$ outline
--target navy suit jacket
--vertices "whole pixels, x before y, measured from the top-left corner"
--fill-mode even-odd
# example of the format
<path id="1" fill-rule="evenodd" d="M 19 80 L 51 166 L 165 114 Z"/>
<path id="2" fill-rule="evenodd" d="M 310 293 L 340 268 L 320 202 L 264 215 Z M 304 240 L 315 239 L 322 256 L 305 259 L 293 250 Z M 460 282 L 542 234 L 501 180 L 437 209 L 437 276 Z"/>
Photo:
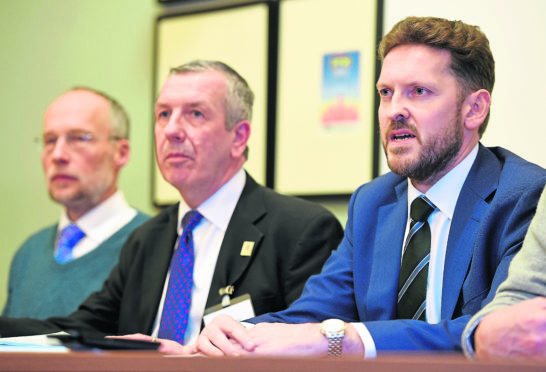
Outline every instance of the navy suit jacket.
<path id="1" fill-rule="evenodd" d="M 506 277 L 509 264 L 514 255 L 520 248 L 546 180 L 546 170 L 528 162 L 501 148 L 486 148 L 480 145 L 479 152 L 459 195 L 449 234 L 445 261 L 440 324 L 431 324 L 421 321 L 396 319 L 396 300 L 402 247 L 407 217 L 407 179 L 390 173 L 360 187 L 352 196 L 349 208 L 349 216 L 342 243 L 325 264 L 321 273 L 309 280 L 301 297 L 286 310 L 253 318 L 251 322 L 282 322 L 291 323 L 318 322 L 330 318 L 339 318 L 348 322 L 363 322 L 370 332 L 379 353 L 385 350 L 460 350 L 461 333 L 470 317 L 492 299 L 498 286 Z"/>

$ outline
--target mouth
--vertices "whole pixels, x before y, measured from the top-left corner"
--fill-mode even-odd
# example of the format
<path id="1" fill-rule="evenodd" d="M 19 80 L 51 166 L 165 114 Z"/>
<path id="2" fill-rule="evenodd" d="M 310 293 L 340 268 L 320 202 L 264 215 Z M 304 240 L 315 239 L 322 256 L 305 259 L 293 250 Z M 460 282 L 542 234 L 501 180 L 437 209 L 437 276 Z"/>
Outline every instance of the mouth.
<path id="1" fill-rule="evenodd" d="M 187 154 L 175 152 L 171 152 L 166 155 L 165 158 L 189 158 L 189 156 Z"/>
<path id="2" fill-rule="evenodd" d="M 56 174 L 49 178 L 53 182 L 63 182 L 76 180 L 76 177 L 70 175 L 64 174 Z"/>
<path id="3" fill-rule="evenodd" d="M 397 142 L 401 142 L 409 140 L 416 138 L 416 134 L 415 136 L 412 132 L 405 130 L 397 130 L 399 131 L 394 131 L 390 133 L 389 137 L 390 141 Z"/>
<path id="4" fill-rule="evenodd" d="M 175 152 L 171 153 L 168 153 L 164 158 L 165 161 L 169 161 L 167 160 L 174 161 L 180 161 L 189 160 L 193 159 L 193 157 L 184 153 Z"/>

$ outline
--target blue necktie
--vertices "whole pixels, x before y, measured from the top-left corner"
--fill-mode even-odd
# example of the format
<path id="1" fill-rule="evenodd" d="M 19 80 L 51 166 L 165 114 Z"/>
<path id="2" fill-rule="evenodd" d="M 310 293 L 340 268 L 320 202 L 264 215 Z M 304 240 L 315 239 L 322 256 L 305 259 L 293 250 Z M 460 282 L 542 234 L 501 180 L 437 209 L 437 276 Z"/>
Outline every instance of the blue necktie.
<path id="1" fill-rule="evenodd" d="M 182 222 L 183 233 L 179 240 L 179 244 L 171 260 L 170 277 L 163 308 L 158 336 L 164 338 L 176 341 L 183 344 L 188 321 L 191 302 L 191 294 L 193 282 L 193 275 L 194 253 L 192 231 L 199 223 L 203 217 L 197 210 L 191 210 L 183 217 Z"/>
<path id="2" fill-rule="evenodd" d="M 430 215 L 436 208 L 433 203 L 424 196 L 414 199 L 410 208 L 410 230 L 406 239 L 400 272 L 397 311 L 398 319 L 413 319 L 426 320 L 426 295 L 428 275 L 428 269 L 430 257 L 431 235 L 430 227 L 427 220 Z"/>
<path id="3" fill-rule="evenodd" d="M 60 263 L 66 263 L 74 259 L 72 250 L 75 246 L 85 235 L 85 233 L 79 229 L 79 227 L 75 224 L 70 224 L 62 230 L 59 239 L 56 253 L 54 258 Z"/>

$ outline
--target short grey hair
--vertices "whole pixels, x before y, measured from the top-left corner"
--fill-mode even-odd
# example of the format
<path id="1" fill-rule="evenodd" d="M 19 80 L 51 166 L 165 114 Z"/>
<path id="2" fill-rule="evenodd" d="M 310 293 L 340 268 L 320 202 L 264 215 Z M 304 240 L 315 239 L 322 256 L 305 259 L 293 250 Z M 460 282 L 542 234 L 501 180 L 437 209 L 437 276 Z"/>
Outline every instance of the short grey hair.
<path id="1" fill-rule="evenodd" d="M 252 111 L 254 99 L 254 94 L 245 79 L 236 71 L 225 63 L 219 61 L 199 60 L 195 60 L 179 66 L 171 68 L 169 75 L 189 73 L 195 73 L 209 71 L 217 71 L 221 73 L 226 77 L 227 93 L 225 99 L 226 130 L 231 130 L 239 121 L 251 121 L 252 117 Z"/>

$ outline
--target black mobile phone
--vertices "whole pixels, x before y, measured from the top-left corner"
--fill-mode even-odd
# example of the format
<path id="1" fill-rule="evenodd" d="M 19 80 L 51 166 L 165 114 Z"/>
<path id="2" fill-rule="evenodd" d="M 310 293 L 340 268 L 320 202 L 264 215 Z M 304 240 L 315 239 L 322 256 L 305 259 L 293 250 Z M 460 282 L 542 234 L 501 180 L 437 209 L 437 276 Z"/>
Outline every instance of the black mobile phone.
<path id="1" fill-rule="evenodd" d="M 50 335 L 47 337 L 59 340 L 63 345 L 73 350 L 103 349 L 106 350 L 157 350 L 161 343 L 156 342 L 122 339 L 112 338 L 108 338 L 98 335 L 86 334 L 82 334 L 78 332 L 70 332 L 69 334 L 57 335 Z"/>

